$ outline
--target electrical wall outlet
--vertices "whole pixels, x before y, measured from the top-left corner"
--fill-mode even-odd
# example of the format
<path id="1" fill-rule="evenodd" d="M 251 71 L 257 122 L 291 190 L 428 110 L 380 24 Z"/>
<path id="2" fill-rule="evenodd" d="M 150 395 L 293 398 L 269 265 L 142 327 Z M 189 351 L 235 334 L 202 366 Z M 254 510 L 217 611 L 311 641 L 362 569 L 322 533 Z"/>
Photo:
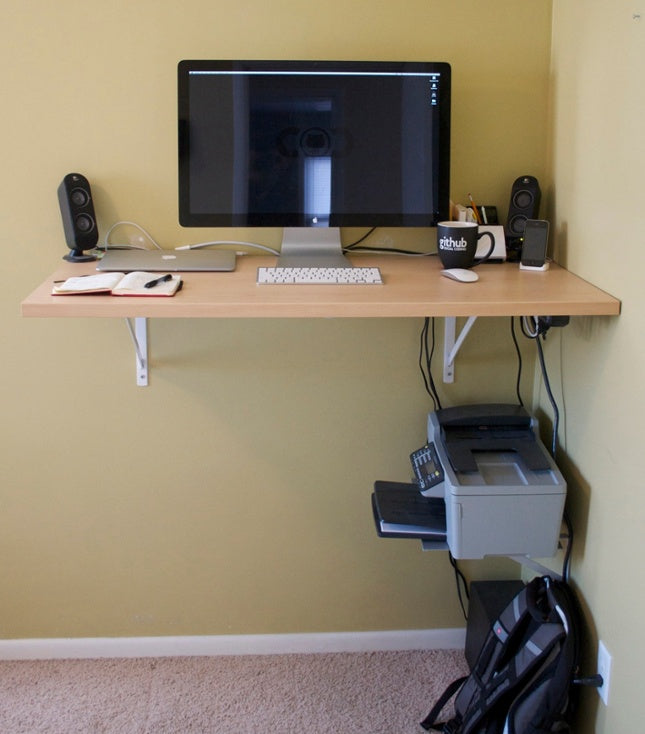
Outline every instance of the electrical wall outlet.
<path id="1" fill-rule="evenodd" d="M 599 641 L 598 646 L 598 655 L 597 672 L 602 676 L 603 682 L 602 686 L 597 689 L 601 699 L 606 706 L 608 704 L 611 670 L 612 658 L 605 645 L 602 641 Z"/>

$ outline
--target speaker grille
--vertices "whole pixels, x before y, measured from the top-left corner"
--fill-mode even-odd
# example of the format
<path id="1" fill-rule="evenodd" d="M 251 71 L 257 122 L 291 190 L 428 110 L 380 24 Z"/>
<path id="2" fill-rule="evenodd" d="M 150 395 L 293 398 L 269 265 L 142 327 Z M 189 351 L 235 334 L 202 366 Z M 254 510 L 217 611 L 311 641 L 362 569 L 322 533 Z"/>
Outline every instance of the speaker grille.
<path id="1" fill-rule="evenodd" d="M 506 231 L 511 236 L 522 236 L 524 232 L 526 221 L 528 219 L 533 219 L 538 217 L 540 198 L 540 190 L 538 182 L 536 178 L 532 176 L 522 176 L 515 180 L 512 187 L 508 215 Z"/>
<path id="2" fill-rule="evenodd" d="M 525 228 L 526 222 L 529 217 L 521 214 L 516 214 L 510 218 L 507 229 L 513 235 L 519 236 L 523 235 Z"/>
<path id="3" fill-rule="evenodd" d="M 73 205 L 77 207 L 83 207 L 87 205 L 89 201 L 89 192 L 79 187 L 73 189 L 70 193 L 70 200 Z"/>
<path id="4" fill-rule="evenodd" d="M 532 205 L 534 199 L 533 195 L 530 191 L 526 190 L 519 190 L 513 197 L 513 204 L 518 208 L 522 209 L 527 208 Z"/>
<path id="5" fill-rule="evenodd" d="M 87 214 L 81 214 L 76 217 L 76 227 L 79 232 L 86 234 L 92 231 L 95 225 L 93 218 Z"/>

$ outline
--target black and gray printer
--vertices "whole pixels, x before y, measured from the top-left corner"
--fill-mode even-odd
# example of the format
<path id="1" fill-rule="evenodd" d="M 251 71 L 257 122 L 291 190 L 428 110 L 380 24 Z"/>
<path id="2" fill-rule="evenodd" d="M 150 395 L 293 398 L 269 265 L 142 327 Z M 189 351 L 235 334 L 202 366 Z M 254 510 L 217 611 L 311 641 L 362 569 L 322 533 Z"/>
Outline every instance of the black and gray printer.
<path id="1" fill-rule="evenodd" d="M 475 559 L 490 555 L 520 555 L 541 558 L 555 555 L 559 539 L 566 492 L 566 483 L 551 456 L 539 439 L 537 420 L 519 405 L 495 404 L 477 404 L 438 410 L 428 415 L 428 441 L 423 466 L 414 467 L 424 495 L 435 497 L 444 496 L 446 512 L 446 540 L 452 555 L 458 559 Z"/>

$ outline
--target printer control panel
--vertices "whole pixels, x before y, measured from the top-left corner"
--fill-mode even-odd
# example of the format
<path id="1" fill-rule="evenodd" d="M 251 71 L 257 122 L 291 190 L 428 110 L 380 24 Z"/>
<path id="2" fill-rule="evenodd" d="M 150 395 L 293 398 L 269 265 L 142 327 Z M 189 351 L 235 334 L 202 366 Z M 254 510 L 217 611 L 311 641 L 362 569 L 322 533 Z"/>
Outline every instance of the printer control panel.
<path id="1" fill-rule="evenodd" d="M 434 443 L 430 442 L 412 453 L 410 458 L 415 478 L 421 492 L 425 493 L 444 481 L 444 473 L 443 468 L 439 460 Z"/>

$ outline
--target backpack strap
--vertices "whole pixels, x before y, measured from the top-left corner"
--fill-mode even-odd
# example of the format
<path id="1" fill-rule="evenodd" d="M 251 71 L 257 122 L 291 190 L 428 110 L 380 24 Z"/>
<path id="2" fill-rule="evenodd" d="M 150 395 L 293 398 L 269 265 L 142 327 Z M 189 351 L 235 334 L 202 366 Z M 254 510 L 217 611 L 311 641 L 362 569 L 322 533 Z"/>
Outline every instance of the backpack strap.
<path id="1" fill-rule="evenodd" d="M 471 698 L 475 696 L 478 689 L 482 687 L 489 673 L 494 667 L 502 651 L 503 642 L 509 636 L 504 633 L 505 627 L 498 628 L 498 635 L 491 629 L 487 634 L 480 652 L 470 675 L 455 681 L 449 685 L 428 715 L 420 724 L 427 730 L 433 729 L 446 732 L 456 731 L 462 720 L 460 711 L 465 711 Z M 526 612 L 525 588 L 512 601 L 509 606 L 513 605 L 513 610 L 509 618 L 504 620 L 511 626 L 522 618 Z M 437 717 L 452 695 L 459 690 L 456 705 L 456 714 L 449 722 L 436 723 Z"/>
<path id="2" fill-rule="evenodd" d="M 472 703 L 480 694 L 491 679 L 497 675 L 502 661 L 510 656 L 509 649 L 515 641 L 514 631 L 518 630 L 528 616 L 527 591 L 525 586 L 510 602 L 490 629 L 469 678 L 464 685 L 457 698 L 455 706 L 457 713 L 463 713 L 471 707 Z"/>
<path id="3" fill-rule="evenodd" d="M 549 655 L 566 634 L 561 620 L 544 595 L 548 585 L 544 578 L 535 578 L 511 602 L 493 625 L 490 635 L 494 641 L 486 644 L 472 674 L 461 690 L 456 702 L 456 708 L 463 716 L 460 734 L 470 734 L 493 709 L 503 697 L 506 701 L 514 690 L 522 686 L 524 682 Z M 485 659 L 486 646 L 494 644 L 495 639 L 497 643 L 489 660 Z"/>
<path id="4" fill-rule="evenodd" d="M 434 730 L 442 732 L 445 731 L 446 722 L 440 723 L 435 722 L 443 708 L 465 682 L 468 676 L 464 676 L 451 682 L 437 701 L 425 719 L 420 723 L 423 728 L 429 731 Z"/>
<path id="5" fill-rule="evenodd" d="M 579 650 L 579 613 L 575 597 L 566 582 L 551 580 L 547 585 L 547 594 L 550 605 L 561 621 L 565 632 L 557 658 L 543 675 L 550 678 L 550 683 L 544 694 L 543 705 L 537 710 L 529 722 L 531 731 L 551 731 L 551 728 L 559 727 L 563 731 L 569 731 L 571 715 L 575 707 L 576 691 L 572 684 L 578 672 Z"/>
<path id="6" fill-rule="evenodd" d="M 524 684 L 525 680 L 529 678 L 542 661 L 548 658 L 563 636 L 563 632 L 560 625 L 548 623 L 539 627 L 534 632 L 513 657 L 482 685 L 476 686 L 469 701 L 467 711 L 464 715 L 460 734 L 470 734 L 495 707 L 500 700 L 509 696 Z"/>

